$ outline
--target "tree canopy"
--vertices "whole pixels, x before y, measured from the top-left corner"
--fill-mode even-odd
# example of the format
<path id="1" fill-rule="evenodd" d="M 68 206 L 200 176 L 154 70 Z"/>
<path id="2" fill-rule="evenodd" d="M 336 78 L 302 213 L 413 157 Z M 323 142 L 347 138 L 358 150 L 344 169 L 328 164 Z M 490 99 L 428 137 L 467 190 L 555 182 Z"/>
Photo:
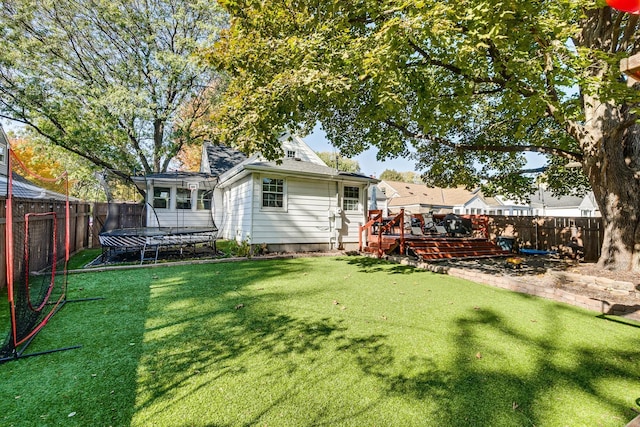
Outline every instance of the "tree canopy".
<path id="1" fill-rule="evenodd" d="M 360 173 L 360 167 L 359 163 L 355 160 L 344 157 L 337 153 L 331 152 L 317 152 L 316 154 L 329 166 L 345 172 Z"/>
<path id="2" fill-rule="evenodd" d="M 232 16 L 231 26 L 209 55 L 210 60 L 232 76 L 225 108 L 218 111 L 226 136 L 248 147 L 258 144 L 264 153 L 276 143 L 273 128 L 309 129 L 319 123 L 333 144 L 345 155 L 357 154 L 369 147 L 377 147 L 379 159 L 416 152 L 420 169 L 427 184 L 446 186 L 485 184 L 492 191 L 508 195 L 529 192 L 534 179 L 523 173 L 526 152 L 543 153 L 548 159 L 548 186 L 560 190 L 593 188 L 606 227 L 601 264 L 609 268 L 640 269 L 640 147 L 636 113 L 640 92 L 627 88 L 619 70 L 619 60 L 638 51 L 638 16 L 622 13 L 592 1 L 558 0 L 551 1 L 447 0 L 352 2 L 304 0 L 265 1 L 225 0 L 220 2 Z M 579 169 L 566 168 L 567 163 L 580 163 Z"/>
<path id="3" fill-rule="evenodd" d="M 394 169 L 385 169 L 380 175 L 379 179 L 381 180 L 402 182 L 413 183 L 419 180 L 419 175 L 415 172 L 411 171 L 401 172 L 397 171 Z"/>
<path id="4" fill-rule="evenodd" d="M 226 16 L 214 3 L 202 0 L 152 0 L 143 2 L 123 0 L 3 0 L 0 15 L 0 116 L 25 124 L 33 134 L 77 154 L 101 168 L 111 169 L 126 179 L 135 170 L 149 172 L 165 171 L 181 146 L 197 141 L 200 136 L 193 124 L 206 113 L 209 104 L 203 95 L 216 77 L 214 70 L 195 55 L 199 48 L 214 43 Z"/>

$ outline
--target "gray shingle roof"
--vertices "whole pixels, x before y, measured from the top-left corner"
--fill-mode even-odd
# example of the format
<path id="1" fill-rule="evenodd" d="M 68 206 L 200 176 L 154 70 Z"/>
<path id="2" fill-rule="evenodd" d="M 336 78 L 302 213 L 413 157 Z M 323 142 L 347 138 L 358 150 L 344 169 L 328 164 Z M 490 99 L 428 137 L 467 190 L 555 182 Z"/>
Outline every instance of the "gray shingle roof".
<path id="1" fill-rule="evenodd" d="M 57 200 L 66 200 L 66 195 L 42 188 L 30 182 L 14 172 L 13 177 L 13 197 L 34 199 Z M 0 176 L 0 197 L 7 197 L 7 176 Z M 69 200 L 80 200 L 75 198 L 70 197 Z"/>
<path id="2" fill-rule="evenodd" d="M 330 167 L 309 162 L 295 160 L 293 159 L 283 159 L 281 163 L 279 164 L 274 161 L 268 162 L 255 162 L 245 165 L 245 169 L 271 169 L 275 171 L 279 171 L 293 173 L 310 174 L 322 176 L 333 177 L 337 176 L 352 177 L 361 180 L 373 180 L 365 175 L 363 175 L 347 172 L 342 172 Z"/>
<path id="3" fill-rule="evenodd" d="M 534 207 L 543 206 L 550 208 L 562 208 L 575 207 L 579 206 L 584 199 L 584 197 L 570 195 L 554 196 L 552 192 L 548 190 L 539 190 L 531 195 L 530 205 Z"/>
<path id="4" fill-rule="evenodd" d="M 207 157 L 210 168 L 210 173 L 215 176 L 219 176 L 223 173 L 229 170 L 243 161 L 247 159 L 247 157 L 244 153 L 229 147 L 221 145 L 215 145 L 207 143 L 205 147 Z"/>

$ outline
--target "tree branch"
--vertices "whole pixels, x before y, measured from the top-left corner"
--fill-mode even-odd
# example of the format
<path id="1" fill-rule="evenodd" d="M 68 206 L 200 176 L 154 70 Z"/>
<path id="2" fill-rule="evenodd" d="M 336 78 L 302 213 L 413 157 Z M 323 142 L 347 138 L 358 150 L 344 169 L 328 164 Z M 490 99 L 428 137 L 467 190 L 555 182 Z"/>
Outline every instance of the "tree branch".
<path id="1" fill-rule="evenodd" d="M 583 155 L 579 153 L 561 149 L 556 147 L 526 145 L 515 145 L 511 146 L 497 145 L 468 145 L 458 144 L 444 138 L 437 137 L 411 131 L 405 126 L 398 124 L 388 118 L 384 123 L 398 130 L 406 137 L 428 141 L 436 142 L 447 146 L 453 149 L 461 151 L 478 151 L 501 152 L 535 152 L 544 154 L 548 154 L 576 161 L 582 161 Z"/>
<path id="2" fill-rule="evenodd" d="M 502 152 L 533 152 L 552 155 L 576 161 L 582 161 L 583 157 L 582 154 L 554 147 L 543 146 L 525 145 L 504 146 L 502 145 L 466 145 L 454 144 L 454 148 L 457 150 L 466 151 L 479 151 Z"/>

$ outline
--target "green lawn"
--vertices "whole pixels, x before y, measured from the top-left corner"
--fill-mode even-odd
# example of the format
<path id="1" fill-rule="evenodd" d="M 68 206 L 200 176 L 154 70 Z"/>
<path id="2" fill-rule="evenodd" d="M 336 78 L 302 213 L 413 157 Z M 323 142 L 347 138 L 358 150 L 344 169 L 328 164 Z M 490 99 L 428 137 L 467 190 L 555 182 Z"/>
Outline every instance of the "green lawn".
<path id="1" fill-rule="evenodd" d="M 449 277 L 359 257 L 308 258 L 152 268 L 69 275 L 69 298 L 106 297 L 102 300 L 67 304 L 30 346 L 30 352 L 79 344 L 80 349 L 23 359 L 0 365 L 0 426 L 317 426 L 623 426 L 634 417 L 640 395 L 640 331 L 637 324 L 609 321 L 581 309 Z"/>

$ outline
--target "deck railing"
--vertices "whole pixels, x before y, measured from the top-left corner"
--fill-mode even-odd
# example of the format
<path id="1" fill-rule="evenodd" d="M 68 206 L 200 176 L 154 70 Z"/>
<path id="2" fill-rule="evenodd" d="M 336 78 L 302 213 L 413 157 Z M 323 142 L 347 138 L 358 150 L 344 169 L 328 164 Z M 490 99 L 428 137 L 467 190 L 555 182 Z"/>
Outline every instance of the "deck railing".
<path id="1" fill-rule="evenodd" d="M 359 250 L 362 251 L 363 245 L 362 235 L 364 230 L 366 233 L 367 244 L 372 241 L 374 236 L 377 238 L 377 254 L 380 259 L 383 256 L 384 252 L 382 248 L 382 236 L 391 232 L 392 229 L 399 226 L 399 241 L 401 253 L 405 253 L 405 246 L 406 244 L 404 232 L 404 209 L 401 209 L 399 214 L 390 218 L 383 218 L 381 210 L 369 210 L 369 219 L 365 225 L 359 227 Z"/>

